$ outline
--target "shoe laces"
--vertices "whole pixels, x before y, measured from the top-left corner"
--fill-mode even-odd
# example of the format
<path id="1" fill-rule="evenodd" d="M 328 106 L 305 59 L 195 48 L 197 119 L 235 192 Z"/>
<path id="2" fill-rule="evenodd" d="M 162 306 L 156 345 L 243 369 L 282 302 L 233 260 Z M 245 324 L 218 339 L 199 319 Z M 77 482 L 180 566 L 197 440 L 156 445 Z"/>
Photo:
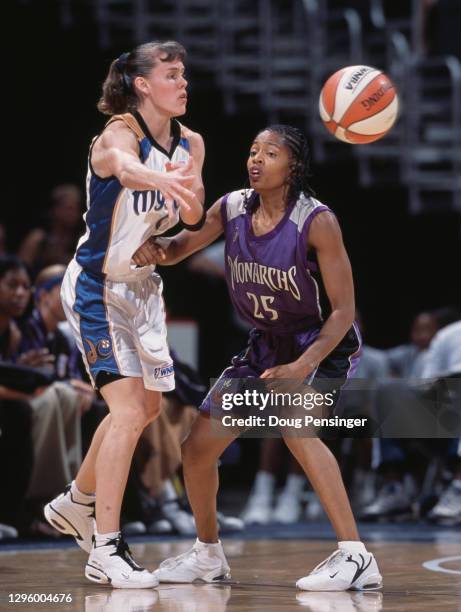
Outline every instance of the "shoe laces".
<path id="1" fill-rule="evenodd" d="M 199 551 L 194 547 L 187 551 L 175 557 L 170 558 L 165 560 L 161 563 L 159 567 L 167 569 L 172 569 L 178 566 L 181 562 L 193 557 L 195 561 Z"/>
<path id="2" fill-rule="evenodd" d="M 341 549 L 337 549 L 328 557 L 314 568 L 311 573 L 313 574 L 325 569 L 332 569 L 342 562 L 350 553 L 347 553 Z"/>
<path id="3" fill-rule="evenodd" d="M 142 571 L 143 569 L 136 563 L 132 557 L 132 554 L 127 544 L 123 538 L 119 536 L 119 537 L 109 540 L 106 545 L 111 546 L 115 546 L 116 550 L 109 556 L 117 556 L 124 560 L 134 571 Z"/>

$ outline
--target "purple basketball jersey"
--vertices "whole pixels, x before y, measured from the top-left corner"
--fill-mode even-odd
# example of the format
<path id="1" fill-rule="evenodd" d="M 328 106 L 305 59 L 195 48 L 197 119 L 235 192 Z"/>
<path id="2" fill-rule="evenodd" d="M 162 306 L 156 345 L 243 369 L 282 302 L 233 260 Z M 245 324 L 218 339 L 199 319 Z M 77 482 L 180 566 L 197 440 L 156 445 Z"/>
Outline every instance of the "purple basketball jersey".
<path id="1" fill-rule="evenodd" d="M 251 214 L 244 207 L 244 190 L 230 192 L 223 199 L 221 209 L 226 241 L 225 257 L 226 279 L 233 305 L 241 316 L 257 329 L 284 334 L 294 333 L 320 327 L 323 321 L 319 297 L 319 280 L 314 279 L 312 274 L 318 271 L 315 252 L 308 253 L 307 238 L 310 225 L 316 215 L 330 209 L 315 199 L 302 194 L 296 202 L 288 208 L 284 216 L 273 230 L 259 237 L 254 234 L 251 221 Z M 246 194 L 251 195 L 252 189 Z"/>

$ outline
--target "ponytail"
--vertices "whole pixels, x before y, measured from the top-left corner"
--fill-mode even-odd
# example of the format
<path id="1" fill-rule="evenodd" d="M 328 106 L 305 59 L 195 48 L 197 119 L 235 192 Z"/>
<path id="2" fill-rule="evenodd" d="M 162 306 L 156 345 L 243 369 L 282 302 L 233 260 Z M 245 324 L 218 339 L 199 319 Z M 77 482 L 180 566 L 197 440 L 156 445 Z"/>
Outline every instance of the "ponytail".
<path id="1" fill-rule="evenodd" d="M 159 42 L 155 41 L 138 46 L 131 53 L 124 53 L 118 58 L 112 62 L 102 88 L 102 95 L 97 105 L 98 110 L 104 114 L 109 115 L 119 114 L 136 110 L 139 100 L 133 80 L 138 76 L 147 77 L 157 61 L 170 62 L 176 59 L 184 61 L 186 53 L 184 47 L 175 41 Z"/>

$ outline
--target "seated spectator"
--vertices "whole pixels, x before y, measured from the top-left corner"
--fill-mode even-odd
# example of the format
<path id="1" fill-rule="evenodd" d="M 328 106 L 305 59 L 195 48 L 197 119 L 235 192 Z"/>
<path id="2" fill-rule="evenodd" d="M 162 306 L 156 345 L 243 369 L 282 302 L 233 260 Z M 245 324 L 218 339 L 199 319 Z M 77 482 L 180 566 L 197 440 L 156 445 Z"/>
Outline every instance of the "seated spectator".
<path id="1" fill-rule="evenodd" d="M 456 408 L 460 414 L 461 394 L 460 390 L 461 384 L 461 319 L 445 327 L 436 334 L 430 345 L 423 373 L 424 378 L 458 378 L 453 390 L 454 397 L 451 396 L 450 409 Z M 453 439 L 448 450 L 448 456 L 451 460 L 453 467 L 453 477 L 448 487 L 442 494 L 437 503 L 427 516 L 429 520 L 439 524 L 452 525 L 461 525 L 461 439 Z"/>
<path id="2" fill-rule="evenodd" d="M 63 184 L 55 187 L 51 193 L 51 203 L 48 221 L 44 227 L 32 229 L 23 240 L 18 251 L 19 256 L 35 273 L 44 267 L 53 264 L 68 264 L 73 256 L 78 239 L 82 232 L 82 195 L 80 190 L 76 185 L 68 184 Z"/>
<path id="3" fill-rule="evenodd" d="M 4 361 L 10 361 L 17 352 L 21 339 L 21 334 L 15 319 L 23 315 L 27 307 L 31 294 L 31 285 L 29 276 L 25 266 L 19 259 L 14 256 L 5 255 L 0 257 L 0 359 Z"/>
<path id="4" fill-rule="evenodd" d="M 387 437 L 373 440 L 373 467 L 381 477 L 383 484 L 374 500 L 362 510 L 361 520 L 373 520 L 395 518 L 406 518 L 413 516 L 413 506 L 416 496 L 416 489 L 413 478 L 410 473 L 416 465 L 421 464 L 420 447 L 414 440 L 403 440 L 396 438 Z M 411 398 L 414 394 L 410 380 L 419 379 L 422 375 L 426 353 L 430 343 L 438 328 L 438 321 L 433 312 L 420 312 L 413 320 L 410 331 L 410 342 L 390 349 L 386 350 L 390 370 L 393 375 L 401 380 L 397 382 L 388 382 L 378 385 L 376 396 L 376 408 L 379 412 L 378 422 L 384 420 L 392 399 L 398 397 L 402 405 L 411 402 Z"/>
<path id="5" fill-rule="evenodd" d="M 72 350 L 67 338 L 57 326 L 65 317 L 60 298 L 60 289 L 65 270 L 63 265 L 53 265 L 42 270 L 37 277 L 34 295 L 35 307 L 30 317 L 22 326 L 22 336 L 18 351 L 17 363 L 27 363 L 48 372 L 55 381 L 44 394 L 32 400 L 33 416 L 33 435 L 35 451 L 35 462 L 28 490 L 28 498 L 45 500 L 52 497 L 68 483 L 76 473 L 82 460 L 81 415 L 89 409 L 94 399 L 94 393 L 91 386 L 76 378 L 79 374 L 72 357 Z"/>
<path id="6" fill-rule="evenodd" d="M 0 522 L 19 527 L 19 518 L 33 463 L 33 451 L 31 433 L 32 410 L 23 394 L 2 384 L 0 388 L 0 462 L 3 468 L 0 472 L 0 488 L 2 492 L 0 507 Z M 19 346 L 21 335 L 14 318 L 23 315 L 30 298 L 31 288 L 28 273 L 21 261 L 14 256 L 0 255 L 0 364 L 11 360 Z M 16 530 L 4 525 L 0 527 L 0 538 L 17 535 Z M 14 470 L 3 469 L 7 464 L 14 465 Z"/>

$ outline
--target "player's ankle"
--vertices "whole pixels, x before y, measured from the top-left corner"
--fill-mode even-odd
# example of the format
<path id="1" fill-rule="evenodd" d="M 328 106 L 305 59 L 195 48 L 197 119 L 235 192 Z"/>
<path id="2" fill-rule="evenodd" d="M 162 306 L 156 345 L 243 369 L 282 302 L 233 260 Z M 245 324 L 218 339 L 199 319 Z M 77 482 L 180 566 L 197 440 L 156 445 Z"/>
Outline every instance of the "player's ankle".
<path id="1" fill-rule="evenodd" d="M 365 546 L 363 542 L 358 540 L 345 540 L 338 542 L 338 548 L 345 551 L 353 553 L 363 553 L 367 552 Z"/>

